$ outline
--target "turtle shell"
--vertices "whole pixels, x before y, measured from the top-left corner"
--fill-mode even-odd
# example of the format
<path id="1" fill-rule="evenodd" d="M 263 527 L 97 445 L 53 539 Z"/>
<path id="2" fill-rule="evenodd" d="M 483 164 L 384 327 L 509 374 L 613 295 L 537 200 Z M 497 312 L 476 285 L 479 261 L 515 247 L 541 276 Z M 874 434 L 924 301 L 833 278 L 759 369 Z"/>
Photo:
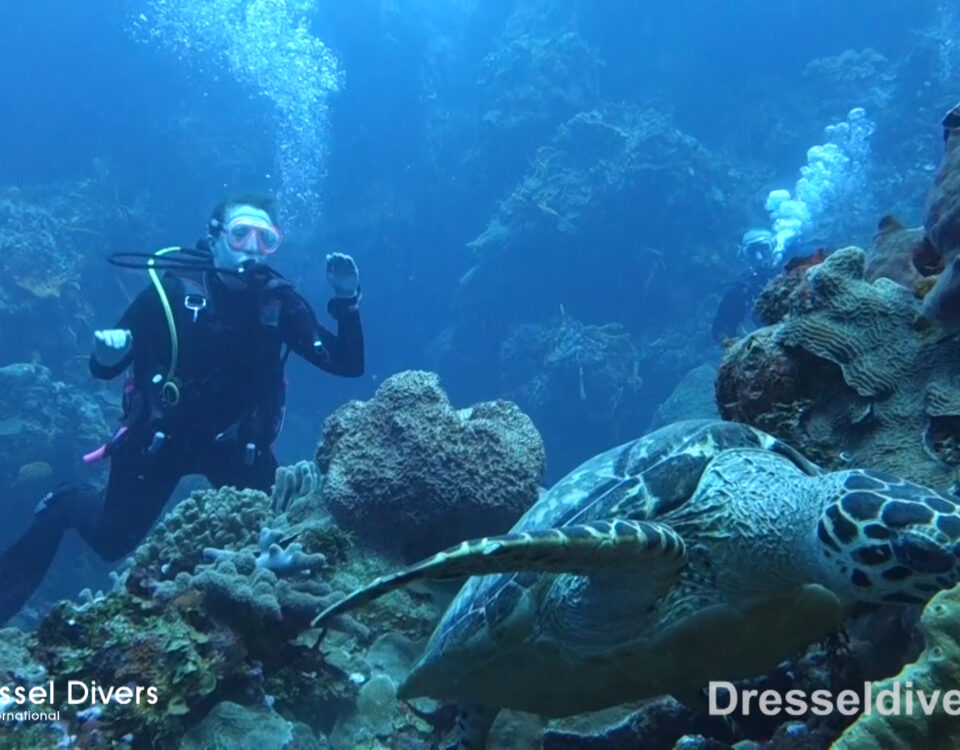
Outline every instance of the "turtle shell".
<path id="1" fill-rule="evenodd" d="M 822 470 L 776 438 L 743 424 L 714 420 L 688 420 L 669 424 L 647 435 L 593 457 L 561 479 L 530 508 L 510 531 L 522 532 L 617 518 L 651 521 L 680 506 L 692 496 L 708 463 L 722 451 L 739 448 L 768 450 L 784 456 L 809 475 L 822 475 Z M 518 610 L 532 606 L 526 594 L 540 579 L 541 573 L 527 572 L 469 578 L 449 607 L 401 691 L 401 698 L 429 694 L 429 666 L 445 658 L 455 659 L 460 645 L 479 638 L 510 638 L 509 631 L 518 627 Z"/>

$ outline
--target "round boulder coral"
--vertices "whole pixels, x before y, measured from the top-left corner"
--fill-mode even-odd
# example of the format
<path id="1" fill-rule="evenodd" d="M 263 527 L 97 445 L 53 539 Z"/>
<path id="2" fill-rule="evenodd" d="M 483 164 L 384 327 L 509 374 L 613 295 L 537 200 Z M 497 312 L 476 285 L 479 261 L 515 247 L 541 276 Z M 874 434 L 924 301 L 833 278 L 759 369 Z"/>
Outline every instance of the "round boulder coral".
<path id="1" fill-rule="evenodd" d="M 385 380 L 371 401 L 347 403 L 326 420 L 316 458 L 325 478 L 323 495 L 335 520 L 372 544 L 413 561 L 465 539 L 506 532 L 519 516 L 536 500 L 545 466 L 545 451 L 542 438 L 531 420 L 511 401 L 484 402 L 463 410 L 454 410 L 434 373 L 408 370 Z"/>

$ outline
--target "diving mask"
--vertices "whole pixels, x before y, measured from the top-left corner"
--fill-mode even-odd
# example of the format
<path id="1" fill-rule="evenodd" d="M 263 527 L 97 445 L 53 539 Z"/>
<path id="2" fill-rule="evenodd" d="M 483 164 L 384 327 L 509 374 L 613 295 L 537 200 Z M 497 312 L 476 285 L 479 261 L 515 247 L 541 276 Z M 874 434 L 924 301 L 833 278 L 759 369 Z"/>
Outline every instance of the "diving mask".
<path id="1" fill-rule="evenodd" d="M 276 226 L 256 217 L 246 216 L 238 216 L 226 224 L 223 230 L 224 235 L 231 248 L 236 251 L 251 252 L 254 248 L 250 238 L 255 239 L 255 247 L 260 254 L 265 255 L 273 254 L 282 243 L 283 235 Z"/>
<path id="2" fill-rule="evenodd" d="M 759 264 L 764 266 L 769 265 L 776 260 L 776 238 L 772 232 L 762 229 L 751 229 L 744 234 L 741 243 L 739 253 L 742 259 L 752 266 Z"/>

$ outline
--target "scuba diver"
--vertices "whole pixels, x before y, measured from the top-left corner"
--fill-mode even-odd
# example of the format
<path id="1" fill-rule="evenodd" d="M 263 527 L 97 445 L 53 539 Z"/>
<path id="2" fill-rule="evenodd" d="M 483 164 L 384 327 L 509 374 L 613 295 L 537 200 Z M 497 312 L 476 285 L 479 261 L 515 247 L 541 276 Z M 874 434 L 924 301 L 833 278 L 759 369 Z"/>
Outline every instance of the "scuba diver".
<path id="1" fill-rule="evenodd" d="M 67 529 L 72 527 L 105 561 L 114 561 L 131 552 L 147 534 L 183 475 L 203 474 L 215 489 L 227 485 L 270 492 L 277 464 L 271 447 L 282 425 L 285 402 L 284 364 L 290 351 L 331 374 L 356 378 L 364 373 L 364 344 L 358 309 L 361 297 L 358 268 L 350 255 L 328 254 L 325 269 L 334 294 L 326 309 L 337 322 L 337 334 L 324 327 L 293 285 L 264 262 L 282 243 L 272 198 L 243 194 L 217 205 L 209 219 L 208 236 L 192 248 L 167 248 L 155 254 L 120 253 L 110 257 L 115 266 L 147 269 L 153 283 L 135 298 L 114 328 L 96 331 L 89 369 L 94 377 L 109 380 L 131 369 L 123 394 L 124 414 L 120 429 L 107 443 L 83 458 L 87 464 L 110 457 L 109 479 L 104 489 L 85 484 L 60 486 L 40 500 L 29 529 L 0 556 L 0 625 L 15 615 L 41 582 Z"/>
<path id="2" fill-rule="evenodd" d="M 740 335 L 742 326 L 750 321 L 755 300 L 766 284 L 779 272 L 781 255 L 777 251 L 776 237 L 771 231 L 763 229 L 750 229 L 743 235 L 739 249 L 738 256 L 747 269 L 725 289 L 715 314 L 712 326 L 713 339 L 720 343 L 726 340 Z"/>

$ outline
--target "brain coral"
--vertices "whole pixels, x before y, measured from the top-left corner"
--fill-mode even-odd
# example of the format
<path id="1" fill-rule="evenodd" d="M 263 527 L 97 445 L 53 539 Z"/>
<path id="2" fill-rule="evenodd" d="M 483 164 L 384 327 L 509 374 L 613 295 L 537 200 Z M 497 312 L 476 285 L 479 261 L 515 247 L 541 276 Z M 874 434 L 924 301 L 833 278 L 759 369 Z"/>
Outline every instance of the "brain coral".
<path id="1" fill-rule="evenodd" d="M 884 277 L 871 282 L 865 278 L 866 255 L 860 248 L 851 247 L 835 252 L 821 264 L 808 269 L 788 297 L 787 312 L 781 321 L 753 332 L 728 350 L 720 367 L 716 387 L 718 405 L 724 418 L 752 423 L 779 435 L 815 459 L 835 468 L 848 464 L 888 470 L 924 484 L 946 489 L 956 481 L 960 455 L 960 348 L 955 341 L 925 334 L 914 327 L 922 304 L 910 290 Z"/>
<path id="2" fill-rule="evenodd" d="M 409 370 L 385 380 L 371 401 L 347 403 L 326 420 L 316 460 L 325 476 L 323 495 L 336 521 L 356 532 L 359 538 L 409 559 L 416 559 L 468 538 L 504 532 L 536 500 L 545 465 L 545 451 L 541 437 L 531 420 L 510 401 L 483 402 L 459 411 L 452 407 L 435 373 Z"/>

